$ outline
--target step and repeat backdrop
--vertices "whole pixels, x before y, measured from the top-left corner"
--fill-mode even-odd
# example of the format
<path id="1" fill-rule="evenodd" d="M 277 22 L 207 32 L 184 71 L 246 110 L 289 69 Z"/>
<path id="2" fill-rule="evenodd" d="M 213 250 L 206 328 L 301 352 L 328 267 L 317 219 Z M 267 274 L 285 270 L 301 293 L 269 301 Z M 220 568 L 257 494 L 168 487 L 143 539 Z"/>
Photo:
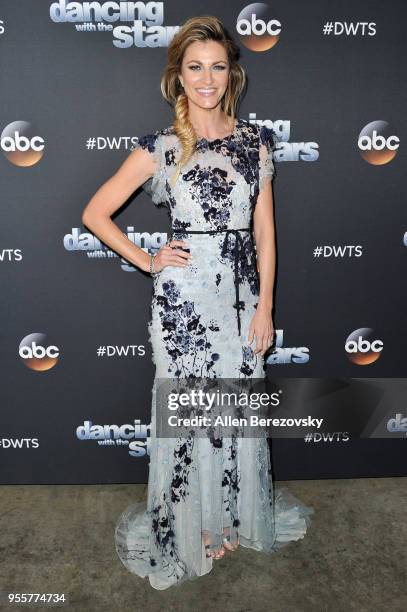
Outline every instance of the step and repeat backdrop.
<path id="1" fill-rule="evenodd" d="M 268 379 L 278 389 L 288 389 L 301 415 L 335 415 L 333 428 L 323 433 L 311 425 L 306 436 L 286 437 L 278 432 L 271 442 L 276 479 L 405 475 L 407 409 L 405 283 L 407 269 L 406 128 L 407 88 L 405 74 L 407 39 L 404 32 L 407 6 L 401 1 L 324 2 L 317 0 L 247 4 L 239 1 L 91 2 L 3 0 L 0 5 L 0 134 L 1 218 L 0 241 L 1 298 L 0 483 L 141 483 L 147 481 L 151 399 L 154 371 L 147 329 L 153 280 L 102 244 L 81 222 L 82 211 L 96 190 L 119 168 L 140 136 L 171 125 L 174 111 L 161 97 L 160 79 L 166 63 L 168 44 L 185 19 L 211 13 L 222 20 L 241 48 L 241 62 L 248 74 L 248 87 L 237 116 L 274 129 L 280 139 L 275 152 L 274 201 L 278 248 L 274 320 L 277 341 L 267 357 Z M 146 191 L 138 189 L 113 219 L 130 240 L 150 253 L 166 242 L 170 221 L 166 207 L 155 207 Z"/>

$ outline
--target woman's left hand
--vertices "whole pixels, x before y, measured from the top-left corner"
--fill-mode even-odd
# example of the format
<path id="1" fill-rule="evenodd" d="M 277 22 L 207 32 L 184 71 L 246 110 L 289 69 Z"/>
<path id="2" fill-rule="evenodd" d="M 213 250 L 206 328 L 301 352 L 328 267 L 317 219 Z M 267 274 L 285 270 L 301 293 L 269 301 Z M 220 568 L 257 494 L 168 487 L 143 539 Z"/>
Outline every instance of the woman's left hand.
<path id="1" fill-rule="evenodd" d="M 274 333 L 274 328 L 272 318 L 271 309 L 266 309 L 258 306 L 255 314 L 252 319 L 249 329 L 248 342 L 251 344 L 255 335 L 256 339 L 256 346 L 253 353 L 260 353 L 262 356 L 272 344 Z"/>

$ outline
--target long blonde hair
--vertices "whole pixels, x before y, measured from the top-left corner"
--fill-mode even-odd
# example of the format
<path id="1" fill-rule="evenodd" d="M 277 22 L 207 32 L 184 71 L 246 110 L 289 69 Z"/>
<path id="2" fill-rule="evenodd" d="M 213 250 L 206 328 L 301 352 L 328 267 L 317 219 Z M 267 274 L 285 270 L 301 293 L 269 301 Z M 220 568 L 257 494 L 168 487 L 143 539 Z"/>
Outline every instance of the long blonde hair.
<path id="1" fill-rule="evenodd" d="M 182 148 L 182 154 L 177 163 L 177 170 L 174 174 L 173 183 L 174 185 L 183 167 L 193 155 L 198 137 L 188 117 L 188 99 L 178 78 L 181 71 L 182 62 L 187 46 L 196 41 L 215 41 L 221 43 L 226 50 L 229 63 L 229 83 L 220 104 L 224 113 L 230 116 L 235 120 L 238 101 L 246 85 L 246 72 L 238 62 L 239 54 L 239 48 L 230 36 L 222 22 L 216 17 L 211 14 L 187 19 L 173 38 L 168 48 L 168 58 L 167 65 L 161 79 L 161 91 L 164 98 L 174 107 L 175 115 L 173 126 Z"/>

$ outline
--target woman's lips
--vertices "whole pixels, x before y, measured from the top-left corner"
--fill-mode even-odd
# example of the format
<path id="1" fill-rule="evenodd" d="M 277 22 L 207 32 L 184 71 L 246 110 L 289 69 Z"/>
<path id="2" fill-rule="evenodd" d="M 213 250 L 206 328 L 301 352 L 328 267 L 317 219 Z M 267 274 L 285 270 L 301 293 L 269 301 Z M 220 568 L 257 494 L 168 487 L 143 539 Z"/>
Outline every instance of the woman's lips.
<path id="1" fill-rule="evenodd" d="M 205 97 L 208 97 L 215 94 L 216 93 L 216 89 L 204 90 L 206 89 L 197 89 L 196 91 L 201 95 Z"/>

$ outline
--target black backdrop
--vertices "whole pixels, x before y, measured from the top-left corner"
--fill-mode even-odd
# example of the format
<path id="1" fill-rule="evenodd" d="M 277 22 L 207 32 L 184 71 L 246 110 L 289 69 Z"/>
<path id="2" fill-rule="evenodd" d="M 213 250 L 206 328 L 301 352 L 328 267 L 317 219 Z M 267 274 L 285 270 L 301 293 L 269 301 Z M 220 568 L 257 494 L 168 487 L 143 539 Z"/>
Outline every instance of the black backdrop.
<path id="1" fill-rule="evenodd" d="M 264 5 L 204 1 L 146 3 L 146 16 L 162 10 L 161 40 L 137 38 L 142 22 L 108 19 L 107 13 L 92 20 L 73 18 L 68 2 L 3 0 L 0 7 L 1 156 L 0 171 L 2 190 L 0 264 L 2 274 L 0 464 L 0 483 L 87 483 L 146 482 L 149 456 L 130 456 L 122 431 L 116 440 L 110 432 L 90 441 L 81 435 L 85 421 L 116 431 L 127 423 L 149 424 L 153 369 L 147 331 L 152 279 L 97 244 L 81 222 L 82 210 L 98 187 L 118 169 L 137 137 L 172 124 L 172 110 L 161 97 L 159 83 L 166 59 L 166 39 L 188 16 L 212 13 L 221 18 L 239 43 L 250 86 L 237 115 L 275 128 L 281 139 L 276 155 L 277 178 L 274 184 L 278 254 L 275 320 L 278 347 L 269 359 L 269 377 L 335 379 L 404 377 L 406 245 L 406 187 L 403 179 L 406 95 L 405 64 L 407 43 L 404 28 L 407 9 L 401 1 L 324 2 L 320 0 L 281 2 Z M 273 440 L 274 476 L 282 479 L 396 475 L 405 474 L 405 439 L 354 439 L 342 441 L 305 444 L 303 440 Z M 140 189 L 113 219 L 140 246 L 154 250 L 165 240 L 170 221 L 165 208 L 155 206 Z M 241 19 L 252 15 L 280 30 L 277 36 L 240 35 Z M 380 351 L 349 353 L 345 342 L 359 332 L 370 341 L 379 340 Z M 373 129 L 385 139 L 385 149 L 362 150 L 361 134 L 373 135 Z M 34 346 L 46 348 L 49 356 L 28 358 Z M 66 7 L 67 16 L 56 19 L 57 8 Z M 124 38 L 124 28 L 128 34 L 134 24 L 135 38 Z M 151 33 L 155 20 L 144 22 Z M 323 247 L 319 258 L 313 249 Z"/>

